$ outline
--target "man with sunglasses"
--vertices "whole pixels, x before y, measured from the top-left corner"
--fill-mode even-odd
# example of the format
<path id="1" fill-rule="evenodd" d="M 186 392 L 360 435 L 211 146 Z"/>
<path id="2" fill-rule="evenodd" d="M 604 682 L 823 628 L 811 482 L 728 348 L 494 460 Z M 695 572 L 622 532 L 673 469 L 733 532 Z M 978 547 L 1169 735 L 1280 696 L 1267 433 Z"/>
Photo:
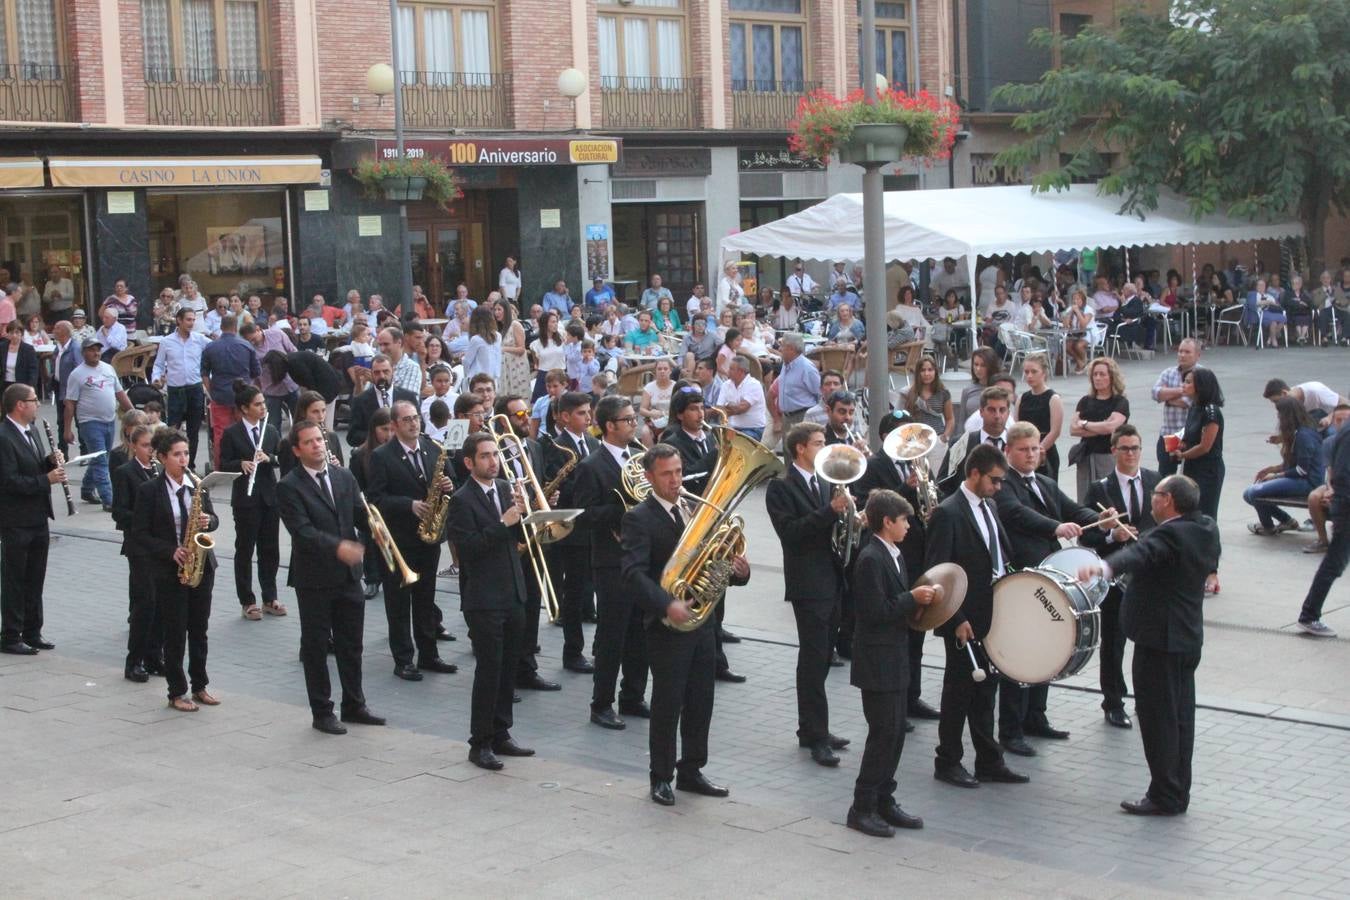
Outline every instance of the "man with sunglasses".
<path id="1" fill-rule="evenodd" d="M 787 284 L 789 291 L 793 297 L 799 300 L 813 296 L 818 286 L 809 274 L 805 271 L 803 263 L 799 260 L 794 265 L 793 274 L 788 277 Z"/>

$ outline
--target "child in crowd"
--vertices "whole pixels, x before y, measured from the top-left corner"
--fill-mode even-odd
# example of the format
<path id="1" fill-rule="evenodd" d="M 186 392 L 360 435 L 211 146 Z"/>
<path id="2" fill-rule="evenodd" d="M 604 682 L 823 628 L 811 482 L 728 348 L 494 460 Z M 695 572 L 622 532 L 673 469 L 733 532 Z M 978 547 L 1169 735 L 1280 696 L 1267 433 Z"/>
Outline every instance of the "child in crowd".
<path id="1" fill-rule="evenodd" d="M 450 419 L 450 407 L 444 399 L 432 399 L 426 415 L 428 423 L 426 434 L 431 440 L 439 444 L 444 442 Z"/>
<path id="2" fill-rule="evenodd" d="M 430 370 L 430 379 L 433 390 L 432 394 L 422 400 L 421 411 L 424 420 L 431 421 L 431 409 L 434 403 L 439 400 L 446 405 L 447 412 L 453 408 L 458 395 L 453 390 L 453 376 L 448 366 L 436 365 Z"/>
<path id="3" fill-rule="evenodd" d="M 546 393 L 537 400 L 532 409 L 530 418 L 531 436 L 537 439 L 544 434 L 555 436 L 552 424 L 552 418 L 549 414 L 551 405 L 568 389 L 568 379 L 566 371 L 562 369 L 552 369 L 545 376 Z"/>

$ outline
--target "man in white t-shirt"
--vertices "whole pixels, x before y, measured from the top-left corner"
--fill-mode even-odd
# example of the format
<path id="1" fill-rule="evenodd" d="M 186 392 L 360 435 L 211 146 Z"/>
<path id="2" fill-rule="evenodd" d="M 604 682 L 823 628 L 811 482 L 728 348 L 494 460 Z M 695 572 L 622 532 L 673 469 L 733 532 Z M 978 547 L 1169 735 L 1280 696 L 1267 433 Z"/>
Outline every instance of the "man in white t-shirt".
<path id="1" fill-rule="evenodd" d="M 105 511 L 110 511 L 113 497 L 106 453 L 113 448 L 115 425 L 119 408 L 123 411 L 131 409 L 132 405 L 112 366 L 100 359 L 103 349 L 101 341 L 96 337 L 85 340 L 82 345 L 82 363 L 73 370 L 68 378 L 65 393 L 67 423 L 64 438 L 67 444 L 75 443 L 74 430 L 78 429 L 80 440 L 91 454 L 105 451 L 90 462 L 81 487 L 81 497 L 87 502 L 101 502 Z"/>
<path id="2" fill-rule="evenodd" d="M 965 272 L 958 269 L 955 258 L 947 257 L 943 259 L 942 269 L 933 278 L 931 284 L 934 297 L 939 303 L 948 289 L 955 289 L 963 300 L 969 297 L 969 283 Z"/>
<path id="3" fill-rule="evenodd" d="M 1274 404 L 1285 396 L 1291 396 L 1298 400 L 1309 413 L 1323 413 L 1319 426 L 1326 429 L 1331 423 L 1331 415 L 1338 405 L 1350 404 L 1350 400 L 1343 396 L 1322 382 L 1314 381 L 1301 383 L 1291 388 L 1286 382 L 1280 379 L 1270 379 L 1264 388 L 1263 397 Z M 1278 437 L 1271 442 L 1278 442 Z"/>
<path id="4" fill-rule="evenodd" d="M 793 274 L 787 278 L 787 288 L 794 298 L 800 299 L 814 295 L 818 287 L 810 275 L 805 270 L 801 260 L 797 260 L 794 265 Z"/>
<path id="5" fill-rule="evenodd" d="M 762 385 L 756 378 L 750 377 L 751 363 L 744 355 L 738 354 L 732 358 L 729 368 L 730 379 L 723 385 L 717 404 L 726 409 L 729 415 L 727 424 L 733 429 L 757 440 L 761 440 L 768 421 L 766 401 Z"/>

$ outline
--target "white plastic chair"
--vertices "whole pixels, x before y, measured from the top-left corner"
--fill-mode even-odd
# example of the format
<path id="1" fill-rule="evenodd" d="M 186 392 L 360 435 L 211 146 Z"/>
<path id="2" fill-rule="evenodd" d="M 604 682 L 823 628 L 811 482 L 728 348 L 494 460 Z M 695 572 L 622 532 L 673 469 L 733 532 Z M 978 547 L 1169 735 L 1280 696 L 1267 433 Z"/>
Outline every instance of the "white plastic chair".
<path id="1" fill-rule="evenodd" d="M 1218 311 L 1214 317 L 1215 325 L 1215 338 L 1217 343 L 1218 338 L 1223 336 L 1225 329 L 1236 332 L 1241 339 L 1243 346 L 1248 346 L 1247 336 L 1243 328 L 1243 320 L 1245 313 L 1244 307 L 1240 304 L 1235 304 Z"/>

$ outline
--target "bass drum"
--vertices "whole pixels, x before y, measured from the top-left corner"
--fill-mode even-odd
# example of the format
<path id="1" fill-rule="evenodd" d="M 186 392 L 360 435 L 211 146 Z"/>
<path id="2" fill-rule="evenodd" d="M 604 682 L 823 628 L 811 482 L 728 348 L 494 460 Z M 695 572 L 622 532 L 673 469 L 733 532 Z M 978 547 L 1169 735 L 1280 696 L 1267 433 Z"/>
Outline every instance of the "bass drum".
<path id="1" fill-rule="evenodd" d="M 1050 554 L 1040 562 L 1038 569 L 1053 569 L 1075 580 L 1079 569 L 1087 567 L 1099 567 L 1102 561 L 1100 556 L 1089 548 L 1076 546 L 1067 547 Z M 1105 599 L 1112 584 L 1100 575 L 1096 575 L 1088 582 L 1082 586 L 1095 606 L 1101 604 Z"/>
<path id="2" fill-rule="evenodd" d="M 1062 679 L 1078 672 L 1089 662 L 1100 641 L 1100 613 L 1087 590 L 1074 579 L 1056 570 L 1037 567 L 1005 576 L 994 583 L 992 623 L 983 645 L 992 667 L 1006 677 L 1022 684 L 1040 684 Z"/>

